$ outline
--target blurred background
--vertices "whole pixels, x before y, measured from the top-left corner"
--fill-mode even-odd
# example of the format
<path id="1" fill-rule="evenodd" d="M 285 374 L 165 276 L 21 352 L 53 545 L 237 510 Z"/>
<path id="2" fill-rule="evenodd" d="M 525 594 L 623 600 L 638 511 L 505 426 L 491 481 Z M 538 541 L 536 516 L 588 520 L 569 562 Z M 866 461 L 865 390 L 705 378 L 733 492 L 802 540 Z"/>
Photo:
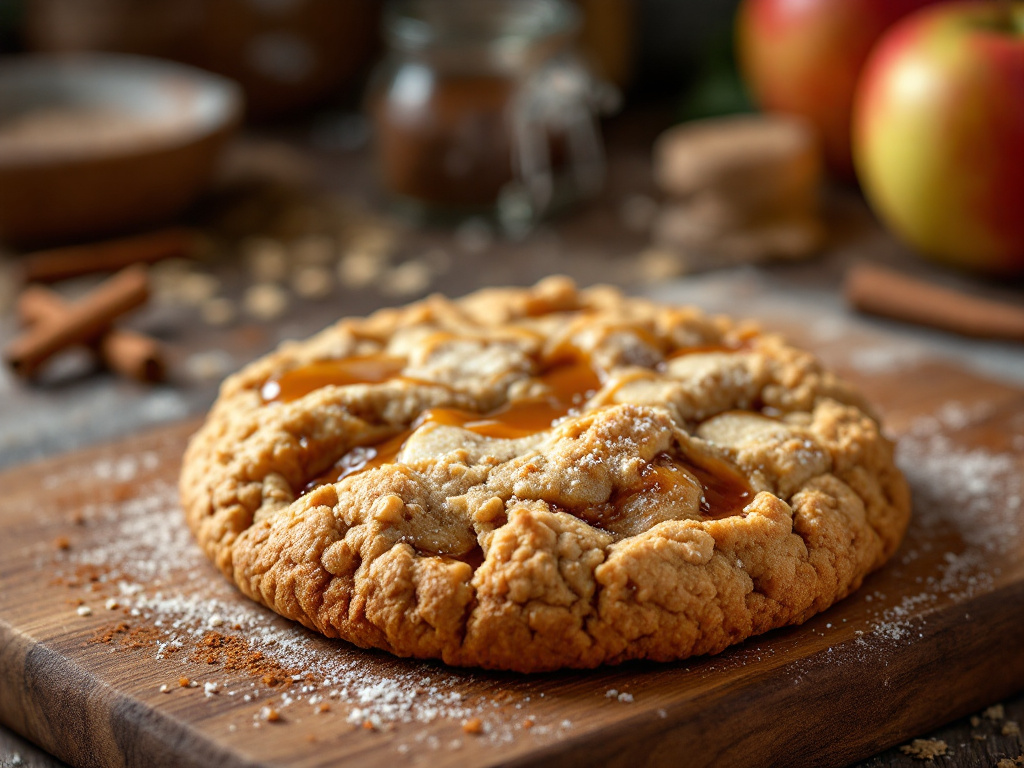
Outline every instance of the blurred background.
<path id="1" fill-rule="evenodd" d="M 22 459 L 205 410 L 223 376 L 285 339 L 305 336 L 340 316 L 362 314 L 438 291 L 457 296 L 484 285 L 527 284 L 553 272 L 648 292 L 665 285 L 698 286 L 697 275 L 742 273 L 760 290 L 819 291 L 834 309 L 845 299 L 856 308 L 976 337 L 1020 338 L 1020 276 L 1024 263 L 1024 111 L 1010 62 L 1024 59 L 1022 3 L 979 1 L 962 6 L 935 0 L 722 0 L 697 3 L 661 0 L 0 0 L 0 332 L 8 342 L 1 390 L 10 395 L 0 460 Z M 943 63 L 913 41 L 941 28 L 996 54 Z M 928 284 L 910 288 L 877 271 L 849 277 L 850 268 L 866 263 L 901 268 Z M 751 301 L 726 292 L 716 308 L 742 314 Z M 1002 302 L 973 322 L 974 299 Z M 62 427 L 68 410 L 80 412 L 81 433 Z M 117 407 L 125 396 L 138 406 L 134 413 Z M 964 298 L 967 315 L 947 309 Z"/>

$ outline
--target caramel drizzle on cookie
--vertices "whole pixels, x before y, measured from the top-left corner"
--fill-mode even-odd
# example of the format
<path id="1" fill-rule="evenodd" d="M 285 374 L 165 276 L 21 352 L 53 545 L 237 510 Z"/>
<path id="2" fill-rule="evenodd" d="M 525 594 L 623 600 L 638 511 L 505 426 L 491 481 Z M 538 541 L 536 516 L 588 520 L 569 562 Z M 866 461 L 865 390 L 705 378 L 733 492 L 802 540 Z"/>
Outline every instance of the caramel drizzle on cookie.
<path id="1" fill-rule="evenodd" d="M 373 354 L 332 360 L 319 361 L 286 372 L 277 378 L 266 381 L 260 392 L 264 402 L 291 402 L 328 385 L 342 386 L 356 384 L 371 384 L 382 383 L 399 377 L 407 362 L 402 358 L 381 354 Z"/>
<path id="2" fill-rule="evenodd" d="M 326 472 L 307 483 L 303 492 L 394 462 L 405 443 L 415 430 L 429 424 L 456 426 L 487 438 L 512 439 L 530 436 L 548 429 L 600 389 L 602 378 L 583 353 L 560 351 L 556 361 L 549 361 L 547 369 L 537 378 L 550 390 L 547 396 L 512 401 L 488 414 L 449 408 L 434 408 L 423 412 L 410 428 L 377 444 L 355 447 L 346 453 Z M 753 496 L 745 479 L 725 462 L 704 457 L 689 457 L 685 463 L 664 454 L 649 464 L 638 486 L 621 490 L 601 508 L 583 512 L 580 516 L 597 526 L 614 531 L 621 513 L 641 496 L 656 502 L 657 496 L 669 493 L 682 483 L 700 483 L 701 493 L 700 513 L 704 519 L 719 519 L 740 513 Z M 328 385 L 374 384 L 399 379 L 406 361 L 383 353 L 317 362 L 288 372 L 263 384 L 261 395 L 265 402 L 290 402 Z M 680 349 L 669 355 L 669 359 L 686 354 L 741 351 L 745 344 L 695 346 Z"/>
<path id="3" fill-rule="evenodd" d="M 644 516 L 644 509 L 652 509 L 667 497 L 687 488 L 700 493 L 699 512 L 701 518 L 706 520 L 721 519 L 739 514 L 752 499 L 753 493 L 745 478 L 726 462 L 709 456 L 689 457 L 682 461 L 668 453 L 661 453 L 645 466 L 637 483 L 617 490 L 605 504 L 577 511 L 577 516 L 595 526 L 619 535 L 634 535 L 650 527 L 657 521 L 649 522 L 637 530 L 637 521 L 629 518 L 634 515 Z"/>
<path id="4" fill-rule="evenodd" d="M 414 431 L 427 424 L 456 426 L 489 438 L 512 439 L 530 436 L 549 429 L 555 421 L 567 415 L 601 387 L 601 379 L 588 363 L 581 359 L 552 366 L 537 379 L 548 386 L 549 395 L 512 401 L 487 414 L 450 408 L 434 408 L 423 412 L 409 429 L 376 445 L 355 447 L 340 458 L 330 470 L 306 484 L 305 492 L 324 484 L 337 482 L 351 475 L 393 463 L 405 442 Z"/>

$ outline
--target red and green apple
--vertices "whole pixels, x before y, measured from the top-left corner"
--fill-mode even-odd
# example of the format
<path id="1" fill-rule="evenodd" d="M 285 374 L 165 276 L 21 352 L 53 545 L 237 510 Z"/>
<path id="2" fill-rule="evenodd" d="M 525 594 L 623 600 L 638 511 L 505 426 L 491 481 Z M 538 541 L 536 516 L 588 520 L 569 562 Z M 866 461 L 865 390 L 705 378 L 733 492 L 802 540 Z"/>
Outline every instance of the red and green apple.
<path id="1" fill-rule="evenodd" d="M 862 66 L 875 42 L 886 29 L 903 16 L 935 0 L 742 0 L 737 23 L 737 51 L 743 76 L 755 99 L 764 110 L 796 113 L 809 120 L 819 130 L 830 170 L 840 178 L 853 179 L 853 170 L 850 151 L 850 116 L 854 89 Z"/>
<path id="2" fill-rule="evenodd" d="M 950 2 L 919 11 L 892 28 L 871 53 L 856 92 L 853 120 L 854 156 L 858 178 L 874 211 L 900 238 L 924 254 L 952 264 L 994 273 L 1024 272 L 1024 2 Z"/>

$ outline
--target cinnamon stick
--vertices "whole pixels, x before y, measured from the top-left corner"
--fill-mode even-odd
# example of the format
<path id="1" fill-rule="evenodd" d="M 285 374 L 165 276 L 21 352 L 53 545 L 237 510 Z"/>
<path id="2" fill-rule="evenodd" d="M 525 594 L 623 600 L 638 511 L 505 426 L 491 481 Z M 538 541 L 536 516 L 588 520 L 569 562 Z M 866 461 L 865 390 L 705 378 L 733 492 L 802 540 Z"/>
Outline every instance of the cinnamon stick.
<path id="1" fill-rule="evenodd" d="M 81 300 L 72 304 L 61 317 L 48 322 L 38 324 L 10 344 L 5 353 L 6 360 L 18 374 L 30 377 L 54 354 L 73 344 L 85 343 L 95 338 L 119 316 L 143 304 L 149 296 L 148 280 L 145 268 L 133 265 L 107 280 Z"/>
<path id="2" fill-rule="evenodd" d="M 847 301 L 854 307 L 863 312 L 935 328 L 973 337 L 1024 341 L 1024 307 L 977 297 L 904 275 L 888 269 L 868 264 L 857 264 L 847 272 L 844 288 Z"/>
<path id="3" fill-rule="evenodd" d="M 156 339 L 133 331 L 111 327 L 88 343 L 95 348 L 105 365 L 116 373 L 145 382 L 162 380 L 167 372 L 163 347 Z M 59 321 L 70 309 L 70 305 L 56 293 L 41 286 L 29 286 L 18 296 L 17 309 L 21 319 L 29 325 Z"/>
<path id="4" fill-rule="evenodd" d="M 166 259 L 186 256 L 194 246 L 197 234 L 192 230 L 181 228 L 171 228 L 138 236 L 36 252 L 25 257 L 23 262 L 22 273 L 25 282 L 49 283 L 69 278 L 101 272 L 113 272 L 135 264 L 150 264 Z"/>

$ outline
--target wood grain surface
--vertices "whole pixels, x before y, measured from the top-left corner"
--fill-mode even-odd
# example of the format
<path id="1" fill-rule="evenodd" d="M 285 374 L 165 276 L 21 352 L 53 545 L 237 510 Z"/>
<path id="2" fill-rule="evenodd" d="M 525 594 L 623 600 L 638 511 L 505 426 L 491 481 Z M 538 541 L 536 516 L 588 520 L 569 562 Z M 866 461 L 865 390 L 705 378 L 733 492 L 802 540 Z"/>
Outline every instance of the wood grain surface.
<path id="1" fill-rule="evenodd" d="M 806 340 L 868 393 L 899 443 L 898 458 L 913 486 L 916 512 L 906 542 L 890 565 L 870 577 L 858 593 L 802 626 L 771 632 L 714 657 L 667 665 L 633 664 L 590 672 L 529 676 L 487 673 L 399 659 L 320 638 L 241 598 L 202 557 L 183 526 L 174 493 L 179 457 L 194 421 L 0 474 L 0 691 L 0 721 L 74 765 L 389 765 L 840 766 L 865 757 L 1024 688 L 1024 390 L 984 378 L 936 358 L 868 372 L 851 334 L 815 338 L 804 329 Z"/>

